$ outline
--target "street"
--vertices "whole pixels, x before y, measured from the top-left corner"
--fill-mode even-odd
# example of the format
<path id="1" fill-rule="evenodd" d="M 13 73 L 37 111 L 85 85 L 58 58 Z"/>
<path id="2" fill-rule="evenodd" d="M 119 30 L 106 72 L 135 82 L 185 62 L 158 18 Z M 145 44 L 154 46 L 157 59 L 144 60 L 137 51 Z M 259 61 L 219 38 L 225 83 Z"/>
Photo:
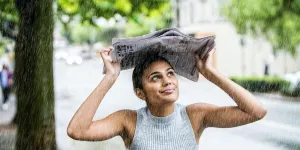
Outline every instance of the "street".
<path id="1" fill-rule="evenodd" d="M 300 119 L 296 118 L 300 116 L 300 102 L 293 99 L 288 100 L 281 97 L 272 97 L 261 94 L 256 94 L 268 110 L 267 116 L 262 120 L 245 126 L 227 129 L 210 128 L 205 131 L 200 139 L 199 145 L 199 149 L 204 150 L 214 150 L 225 149 L 236 150 L 241 149 L 248 150 L 277 150 L 300 149 Z M 66 133 L 67 126 L 71 118 L 82 103 L 102 79 L 102 64 L 100 58 L 85 61 L 80 65 L 68 65 L 60 61 L 55 61 L 54 66 L 55 76 L 56 108 L 56 124 L 57 142 L 59 150 L 79 149 L 105 149 L 109 150 L 118 149 L 125 149 L 122 141 L 120 137 L 116 137 L 110 140 L 99 142 L 88 142 L 76 141 L 69 138 Z M 94 119 L 100 119 L 117 110 L 124 109 L 137 109 L 146 105 L 145 103 L 134 95 L 132 85 L 131 74 L 132 70 L 121 71 L 119 78 L 103 100 L 99 107 Z M 179 88 L 180 94 L 178 102 L 185 105 L 200 102 L 205 102 L 221 106 L 230 105 L 234 105 L 234 103 L 228 95 L 205 79 L 200 80 L 196 83 L 178 76 L 179 82 Z"/>

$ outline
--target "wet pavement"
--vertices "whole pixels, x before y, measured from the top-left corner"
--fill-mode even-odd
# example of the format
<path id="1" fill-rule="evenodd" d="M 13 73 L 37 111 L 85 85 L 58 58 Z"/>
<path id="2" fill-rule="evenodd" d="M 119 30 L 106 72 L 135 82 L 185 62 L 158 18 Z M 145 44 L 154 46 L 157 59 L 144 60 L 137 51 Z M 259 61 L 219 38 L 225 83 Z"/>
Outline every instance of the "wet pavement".
<path id="1" fill-rule="evenodd" d="M 290 99 L 262 94 L 257 94 L 258 98 L 263 102 L 268 110 L 267 116 L 262 120 L 245 126 L 227 129 L 210 128 L 204 131 L 199 143 L 199 149 L 204 150 L 217 150 L 224 149 L 237 150 L 241 149 L 248 150 L 277 150 L 296 149 L 300 147 L 300 119 L 296 118 L 300 116 L 300 100 Z M 78 66 L 69 66 L 61 62 L 56 61 L 55 66 L 56 108 L 57 136 L 57 141 L 60 149 L 66 150 L 69 149 L 104 149 L 108 150 L 121 149 L 125 149 L 122 141 L 120 137 L 116 137 L 110 140 L 102 142 L 89 142 L 75 141 L 67 137 L 66 132 L 66 128 L 71 118 L 80 105 L 98 84 L 104 76 L 102 73 L 102 64 L 100 58 L 94 60 L 86 61 L 82 64 Z M 103 100 L 99 107 L 94 119 L 100 119 L 117 110 L 124 109 L 136 109 L 145 106 L 144 102 L 137 98 L 133 92 L 131 76 L 132 70 L 121 71 L 119 78 Z M 216 86 L 204 79 L 197 82 L 193 82 L 179 76 L 179 86 L 180 94 L 178 103 L 187 104 L 201 102 L 205 102 L 221 106 L 226 105 L 235 105 L 230 97 Z"/>
<path id="2" fill-rule="evenodd" d="M 277 150 L 300 149 L 300 119 L 296 119 L 300 116 L 300 100 L 266 94 L 255 94 L 261 100 L 268 110 L 268 114 L 263 120 L 247 125 L 239 127 L 227 129 L 211 128 L 205 130 L 199 142 L 199 149 L 204 150 L 241 150 Z M 110 140 L 99 142 L 90 142 L 76 141 L 69 138 L 66 133 L 66 129 L 69 122 L 75 112 L 92 91 L 96 87 L 103 77 L 102 70 L 102 64 L 100 58 L 92 60 L 85 61 L 80 65 L 75 65 L 71 66 L 61 61 L 54 61 L 55 94 L 56 96 L 55 106 L 56 120 L 56 133 L 58 148 L 60 150 L 81 150 L 85 149 L 94 150 L 120 150 L 125 149 L 124 145 L 120 137 L 116 137 Z M 132 86 L 131 75 L 132 69 L 126 71 L 122 71 L 118 79 L 106 96 L 99 107 L 94 119 L 100 119 L 117 110 L 124 109 L 137 109 L 146 106 L 144 102 L 137 98 L 134 94 Z M 205 102 L 221 106 L 234 105 L 230 97 L 216 86 L 204 79 L 197 82 L 190 81 L 179 76 L 179 88 L 180 94 L 178 102 L 185 105 L 200 102 Z M 15 100 L 11 100 L 11 109 L 5 112 L 0 110 L 0 124 L 9 122 L 15 112 Z"/>

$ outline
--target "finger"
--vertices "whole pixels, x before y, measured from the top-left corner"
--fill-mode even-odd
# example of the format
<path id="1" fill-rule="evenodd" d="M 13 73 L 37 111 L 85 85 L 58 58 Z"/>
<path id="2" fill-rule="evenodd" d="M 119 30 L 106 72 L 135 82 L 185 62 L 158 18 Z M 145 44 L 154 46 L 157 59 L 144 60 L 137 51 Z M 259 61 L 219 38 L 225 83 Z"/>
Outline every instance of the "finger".
<path id="1" fill-rule="evenodd" d="M 101 52 L 99 51 L 101 57 L 103 61 L 105 61 L 105 57 L 103 53 L 104 52 Z"/>
<path id="2" fill-rule="evenodd" d="M 103 49 L 96 51 L 100 53 L 103 52 L 109 52 L 111 50 L 108 48 L 104 49 Z"/>
<path id="3" fill-rule="evenodd" d="M 109 56 L 109 51 L 107 50 L 102 50 L 97 53 L 101 54 L 105 54 L 102 56 L 106 56 L 104 55 Z"/>
<path id="4" fill-rule="evenodd" d="M 104 55 L 107 55 L 103 53 L 105 52 L 101 52 L 100 54 L 103 61 L 103 63 L 106 69 L 109 68 L 110 64 L 111 66 L 111 61 L 110 61 L 106 58 L 108 57 Z"/>
<path id="5" fill-rule="evenodd" d="M 209 55 L 211 55 L 216 51 L 216 47 L 214 47 L 209 53 Z"/>
<path id="6" fill-rule="evenodd" d="M 111 55 L 111 51 L 113 50 L 113 47 L 109 47 L 108 49 L 109 49 L 108 55 Z"/>
<path id="7" fill-rule="evenodd" d="M 103 60 L 107 60 L 109 56 L 108 55 L 108 51 L 103 50 L 103 51 L 100 52 L 100 54 Z"/>
<path id="8" fill-rule="evenodd" d="M 206 60 L 211 56 L 210 52 L 206 54 L 201 60 Z"/>

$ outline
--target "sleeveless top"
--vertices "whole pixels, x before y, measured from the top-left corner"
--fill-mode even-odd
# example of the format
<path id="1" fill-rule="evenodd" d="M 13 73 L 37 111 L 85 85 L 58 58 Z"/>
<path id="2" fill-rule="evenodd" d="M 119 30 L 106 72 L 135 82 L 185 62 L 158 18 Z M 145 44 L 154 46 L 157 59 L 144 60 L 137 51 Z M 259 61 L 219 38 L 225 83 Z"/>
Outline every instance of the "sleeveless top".
<path id="1" fill-rule="evenodd" d="M 188 116 L 186 112 L 186 106 L 179 104 L 175 103 L 174 108 L 174 112 L 166 117 L 159 117 L 153 116 L 147 107 L 144 107 L 137 110 L 137 117 L 135 133 L 133 139 L 132 143 L 129 150 L 198 150 L 198 146 L 196 141 L 194 132 Z"/>

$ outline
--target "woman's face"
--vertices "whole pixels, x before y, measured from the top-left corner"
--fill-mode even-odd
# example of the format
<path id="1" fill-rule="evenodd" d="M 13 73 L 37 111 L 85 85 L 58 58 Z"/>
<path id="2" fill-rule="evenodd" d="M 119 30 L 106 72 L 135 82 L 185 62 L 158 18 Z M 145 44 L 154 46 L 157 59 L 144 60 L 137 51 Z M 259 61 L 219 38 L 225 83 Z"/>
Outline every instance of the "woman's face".
<path id="1" fill-rule="evenodd" d="M 142 77 L 143 89 L 144 93 L 147 98 L 147 102 L 153 105 L 159 105 L 169 103 L 173 103 L 177 100 L 179 95 L 178 86 L 178 81 L 175 73 L 171 66 L 166 62 L 162 61 L 157 61 L 150 64 L 150 65 L 144 72 Z"/>

